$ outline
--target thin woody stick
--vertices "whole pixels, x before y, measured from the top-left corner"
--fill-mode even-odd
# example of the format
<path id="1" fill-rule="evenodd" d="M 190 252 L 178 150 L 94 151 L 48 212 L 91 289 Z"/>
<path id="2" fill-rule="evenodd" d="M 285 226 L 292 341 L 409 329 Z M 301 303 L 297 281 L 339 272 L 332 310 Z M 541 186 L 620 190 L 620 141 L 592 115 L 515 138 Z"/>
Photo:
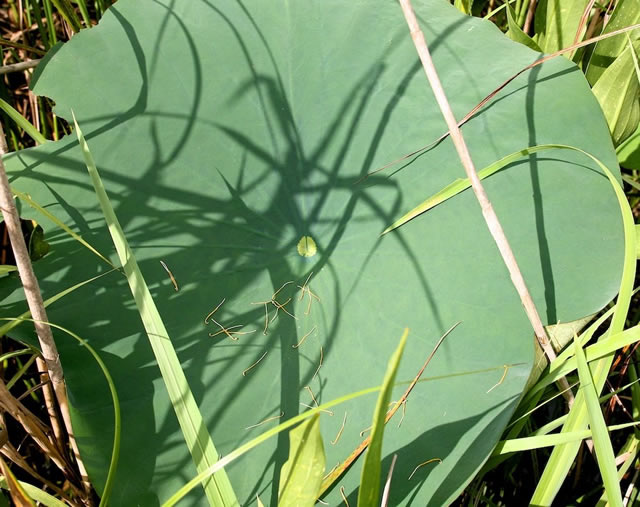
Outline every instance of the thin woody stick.
<path id="1" fill-rule="evenodd" d="M 42 353 L 64 423 L 78 466 L 86 493 L 91 492 L 91 486 L 88 475 L 80 456 L 73 432 L 66 391 L 65 382 L 58 352 L 52 335 L 39 286 L 32 267 L 28 251 L 22 233 L 20 220 L 12 194 L 2 158 L 8 152 L 3 128 L 0 123 L 0 205 L 14 253 L 16 264 L 39 341 Z"/>
<path id="2" fill-rule="evenodd" d="M 478 176 L 466 144 L 450 106 L 434 65 L 423 34 L 420 28 L 409 0 L 399 0 L 415 46 L 423 66 L 426 75 L 450 132 L 452 140 L 480 206 L 490 232 L 499 250 L 505 264 L 539 343 L 551 362 L 557 357 L 549 341 L 538 313 L 501 224 Z M 562 378 L 559 382 L 562 388 L 569 387 L 566 378 Z M 573 395 L 569 389 L 565 396 L 570 404 L 573 400 Z"/>

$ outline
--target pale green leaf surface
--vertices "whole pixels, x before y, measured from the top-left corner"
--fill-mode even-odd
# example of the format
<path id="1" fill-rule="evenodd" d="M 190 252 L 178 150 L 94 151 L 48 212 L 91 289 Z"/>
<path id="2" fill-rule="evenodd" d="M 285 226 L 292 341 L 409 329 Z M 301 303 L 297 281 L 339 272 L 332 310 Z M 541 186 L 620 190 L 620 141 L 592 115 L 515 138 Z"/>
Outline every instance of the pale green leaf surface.
<path id="1" fill-rule="evenodd" d="M 470 191 L 433 210 L 432 215 L 379 238 L 379 233 L 406 210 L 465 173 L 456 165 L 453 145 L 446 140 L 392 176 L 380 174 L 353 185 L 368 172 L 440 136 L 446 128 L 420 68 L 399 7 L 394 2 L 338 1 L 256 3 L 150 0 L 119 0 L 93 29 L 80 31 L 39 69 L 34 92 L 54 99 L 57 113 L 68 120 L 73 106 L 99 168 L 101 177 L 166 327 L 218 450 L 226 456 L 276 422 L 245 429 L 277 414 L 287 421 L 303 410 L 301 389 L 308 384 L 321 403 L 378 382 L 405 326 L 414 330 L 397 377 L 411 379 L 436 341 L 454 322 L 462 321 L 429 367 L 437 381 L 418 383 L 408 402 L 438 408 L 425 417 L 409 408 L 401 428 L 386 431 L 383 469 L 397 452 L 396 475 L 408 477 L 426 449 L 444 462 L 421 470 L 421 480 L 394 482 L 389 505 L 442 505 L 452 502 L 490 454 L 520 398 L 534 358 L 531 328 Z M 545 324 L 571 321 L 598 311 L 617 294 L 621 272 L 622 232 L 614 194 L 598 166 L 580 154 L 560 151 L 519 160 L 517 169 L 501 172 L 484 181 Z M 128 286 L 122 276 L 114 274 L 80 288 L 48 308 L 51 319 L 87 337 L 112 372 L 121 399 L 124 438 L 112 504 L 160 504 L 195 473 Z M 561 143 L 587 149 L 612 168 L 616 162 L 602 114 L 582 75 L 569 61 L 558 58 L 517 79 L 462 130 L 478 168 L 530 144 Z M 456 116 L 460 118 L 499 84 L 539 56 L 506 38 L 491 24 L 462 14 L 444 1 L 426 0 L 414 3 Z M 6 157 L 12 187 L 29 195 L 110 259 L 113 248 L 76 142 L 72 137 Z M 108 391 L 95 380 L 99 374 L 76 349 L 63 344 L 60 350 L 74 410 L 74 428 L 94 484 L 102 489 L 111 448 L 104 427 L 110 408 Z M 104 262 L 60 229 L 51 239 L 51 253 L 34 265 L 46 298 L 105 270 Z M 257 490 L 266 505 L 276 504 L 280 467 L 289 458 L 286 438 L 270 439 L 227 470 L 241 503 L 254 502 Z M 360 443 L 359 432 L 370 425 L 371 400 L 349 401 L 347 426 L 338 444 L 327 448 L 327 463 L 337 464 Z M 15 279 L 0 279 L 1 315 L 15 317 L 27 310 Z M 297 319 L 280 311 L 265 335 L 265 302 L 287 281 L 277 298 Z M 225 298 L 214 320 L 248 334 L 232 340 L 203 319 Z M 353 506 L 357 497 L 360 470 L 354 466 L 341 481 Z M 323 440 L 333 441 L 342 421 L 323 417 Z M 316 255 L 301 257 L 296 247 L 305 235 L 317 245 Z M 204 503 L 203 492 L 196 488 L 184 502 Z M 33 339 L 24 325 L 11 332 L 23 340 Z M 501 379 L 504 364 L 513 364 L 501 385 L 487 393 Z M 167 265 L 180 287 L 177 292 L 160 261 Z M 326 501 L 337 505 L 340 492 L 332 490 Z M 307 283 L 319 301 L 298 289 Z M 38 212 L 25 206 L 24 213 L 38 220 Z M 265 358 L 245 375 L 241 375 L 267 351 Z M 473 377 L 454 374 L 483 370 Z"/>
<path id="2" fill-rule="evenodd" d="M 315 505 L 325 469 L 325 457 L 321 433 L 319 432 L 320 414 L 316 414 L 289 432 L 290 447 L 289 452 L 289 458 L 284 464 L 281 470 L 278 505 L 282 507 L 309 507 Z"/>

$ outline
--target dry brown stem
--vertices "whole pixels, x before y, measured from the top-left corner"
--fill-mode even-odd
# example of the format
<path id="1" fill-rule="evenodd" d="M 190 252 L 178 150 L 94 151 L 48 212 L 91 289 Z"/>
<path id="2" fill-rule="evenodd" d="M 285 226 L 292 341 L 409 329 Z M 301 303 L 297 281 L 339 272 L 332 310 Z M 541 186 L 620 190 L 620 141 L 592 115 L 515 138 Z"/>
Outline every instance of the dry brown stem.
<path id="1" fill-rule="evenodd" d="M 471 185 L 473 191 L 480 205 L 482 213 L 488 228 L 496 244 L 533 329 L 537 340 L 550 361 L 555 359 L 556 355 L 547 336 L 537 310 L 504 231 L 482 184 L 479 178 L 465 141 L 455 118 L 436 70 L 423 33 L 419 26 L 411 4 L 410 0 L 399 0 L 415 46 L 427 77 L 439 107 L 446 122 L 454 145 Z M 574 398 L 569 389 L 565 395 L 570 403 Z M 563 378 L 560 383 L 563 388 L 568 386 L 567 380 Z"/>
<path id="2" fill-rule="evenodd" d="M 69 438 L 87 494 L 91 492 L 91 485 L 85 468 L 82 462 L 73 433 L 63 374 L 58 352 L 52 334 L 37 280 L 33 271 L 29 254 L 22 233 L 20 220 L 9 184 L 2 158 L 7 152 L 6 142 L 3 127 L 0 123 L 0 205 L 16 262 L 16 264 L 39 341 L 43 357 Z"/>

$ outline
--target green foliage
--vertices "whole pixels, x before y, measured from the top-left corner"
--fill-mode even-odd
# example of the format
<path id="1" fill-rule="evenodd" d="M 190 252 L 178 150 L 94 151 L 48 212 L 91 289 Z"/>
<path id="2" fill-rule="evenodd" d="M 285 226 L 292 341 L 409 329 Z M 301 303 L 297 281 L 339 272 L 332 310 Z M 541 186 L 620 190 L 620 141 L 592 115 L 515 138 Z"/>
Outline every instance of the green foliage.
<path id="1" fill-rule="evenodd" d="M 469 15 L 471 15 L 473 7 L 473 0 L 454 0 L 454 6 L 459 9 L 462 13 Z"/>
<path id="2" fill-rule="evenodd" d="M 586 71 L 587 80 L 593 85 L 596 83 L 605 71 L 615 60 L 620 54 L 628 48 L 627 38 L 623 33 L 614 37 L 609 38 L 599 42 L 595 46 Z M 640 21 L 640 3 L 634 0 L 618 0 L 615 8 L 606 26 L 602 32 L 603 34 L 610 33 L 616 30 L 639 23 Z M 640 36 L 640 30 L 636 29 L 629 34 L 634 41 Z"/>
<path id="3" fill-rule="evenodd" d="M 546 10 L 540 20 L 545 26 L 541 27 L 538 21 L 538 16 L 536 15 L 536 41 L 540 48 L 547 53 L 551 53 L 571 45 L 576 37 L 582 13 L 590 0 L 547 0 L 540 4 L 537 8 L 536 14 L 541 12 L 546 6 Z M 581 41 L 581 33 L 577 39 Z"/>
<path id="4" fill-rule="evenodd" d="M 517 23 L 515 19 L 515 13 L 512 8 L 508 3 L 505 3 L 509 30 L 508 28 L 507 34 L 511 39 L 524 45 L 535 51 L 542 52 L 542 50 L 534 40 L 525 33 Z"/>
<path id="5" fill-rule="evenodd" d="M 608 499 L 612 506 L 619 507 L 623 505 L 614 454 L 608 431 L 601 409 L 598 398 L 598 393 L 594 387 L 594 383 L 582 347 L 576 339 L 574 343 L 581 389 L 584 394 L 585 402 L 587 407 L 589 423 L 592 432 L 594 448 L 603 480 Z"/>
<path id="6" fill-rule="evenodd" d="M 592 91 L 598 100 L 604 113 L 611 131 L 613 141 L 616 146 L 628 138 L 638 127 L 640 120 L 640 84 L 634 63 L 635 52 L 640 48 L 640 41 L 636 41 L 633 45 L 629 44 L 626 48 L 602 74 L 593 87 Z"/>
<path id="7" fill-rule="evenodd" d="M 218 454 L 208 433 L 204 428 L 204 422 L 196 404 L 172 343 L 145 281 L 106 192 L 88 145 L 72 111 L 76 133 L 89 175 L 116 250 L 122 264 L 128 283 L 163 377 L 164 383 L 175 412 L 188 448 L 198 471 L 205 470 L 218 460 Z M 205 492 L 210 504 L 223 506 L 238 504 L 235 495 L 225 471 L 221 470 L 208 481 L 204 483 Z"/>
<path id="8" fill-rule="evenodd" d="M 316 414 L 289 432 L 289 459 L 283 464 L 280 474 L 280 481 L 278 499 L 278 505 L 285 507 L 303 507 L 315 505 L 325 469 L 325 457 L 322 438 L 319 428 L 319 414 Z"/>
<path id="9" fill-rule="evenodd" d="M 395 379 L 408 336 L 408 329 L 405 329 L 404 333 L 396 350 L 390 359 L 383 382 L 381 391 L 376 404 L 371 431 L 371 440 L 365 453 L 358 496 L 358 507 L 376 507 L 379 503 L 380 481 L 383 437 L 385 429 L 386 417 L 390 402 Z"/>
<path id="10" fill-rule="evenodd" d="M 246 450 L 253 432 L 263 431 L 274 417 L 296 418 L 308 384 L 318 397 L 332 399 L 376 382 L 394 348 L 388 338 L 406 324 L 416 331 L 398 375 L 407 379 L 437 336 L 454 321 L 463 320 L 428 377 L 413 391 L 402 427 L 385 435 L 386 446 L 400 454 L 396 474 L 405 476 L 428 457 L 444 459 L 437 467 L 420 470 L 421 478 L 394 483 L 391 503 L 447 504 L 460 493 L 491 452 L 519 399 L 534 361 L 530 328 L 471 195 L 462 195 L 381 239 L 378 234 L 405 210 L 462 174 L 447 140 L 390 176 L 376 175 L 354 186 L 366 173 L 442 134 L 444 127 L 418 65 L 399 10 L 394 3 L 324 1 L 313 8 L 289 1 L 268 6 L 194 1 L 187 3 L 120 0 L 95 29 L 80 32 L 39 69 L 34 92 L 54 98 L 58 114 L 69 120 L 72 106 L 87 131 L 87 137 L 132 249 L 124 259 L 125 267 L 137 260 L 150 290 L 141 311 L 149 311 L 152 294 L 203 413 L 201 431 L 212 432 L 225 455 L 236 446 Z M 620 274 L 621 232 L 614 198 L 598 164 L 567 152 L 548 158 L 534 154 L 486 182 L 540 311 L 547 322 L 570 321 L 599 310 L 614 296 Z M 125 446 L 113 504 L 161 502 L 182 483 L 182 473 L 194 475 L 153 357 L 144 340 L 135 303 L 121 277 L 113 273 L 87 285 L 77 285 L 108 268 L 85 245 L 63 234 L 52 241 L 52 252 L 35 265 L 47 296 L 59 291 L 59 283 L 80 287 L 51 308 L 52 318 L 82 331 L 103 353 L 125 398 L 123 412 Z M 552 61 L 517 79 L 507 92 L 463 128 L 479 168 L 533 143 L 569 144 L 587 150 L 611 167 L 616 163 L 601 116 L 581 77 L 568 61 Z M 490 24 L 463 16 L 441 1 L 415 3 L 454 109 L 460 117 L 505 79 L 532 61 L 531 50 L 506 43 Z M 64 139 L 7 159 L 12 184 L 104 253 L 112 249 L 75 141 Z M 94 482 L 101 490 L 109 448 L 105 439 L 106 394 L 93 379 L 92 371 L 71 347 L 60 348 L 74 407 L 74 424 Z M 286 440 L 264 440 L 247 462 L 228 471 L 242 502 L 255 490 L 264 498 L 288 457 Z M 356 400 L 348 406 L 350 428 L 326 453 L 329 464 L 345 458 L 359 442 L 358 432 L 368 425 L 369 404 Z M 549 47 L 570 37 L 575 18 L 557 9 L 548 13 L 544 41 Z M 0 280 L 8 295 L 2 315 L 18 315 L 25 310 L 11 278 Z M 333 439 L 340 423 L 323 414 L 324 441 Z M 316 255 L 299 255 L 300 238 L 313 238 Z M 349 471 L 342 482 L 350 496 L 355 494 L 359 478 Z M 45 227 L 60 226 L 33 208 L 25 211 Z M 15 327 L 13 334 L 28 341 L 29 332 Z M 438 408 L 423 414 L 422 404 Z M 340 501 L 336 490 L 327 501 Z M 203 318 L 217 306 L 211 321 Z"/>

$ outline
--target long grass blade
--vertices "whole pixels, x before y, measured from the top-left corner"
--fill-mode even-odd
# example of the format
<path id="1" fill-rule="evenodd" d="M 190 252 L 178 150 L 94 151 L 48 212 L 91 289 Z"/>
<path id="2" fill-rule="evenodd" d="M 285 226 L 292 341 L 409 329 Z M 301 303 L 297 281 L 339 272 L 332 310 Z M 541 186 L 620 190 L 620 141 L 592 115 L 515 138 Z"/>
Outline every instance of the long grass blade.
<path id="1" fill-rule="evenodd" d="M 564 432 L 556 434 L 543 435 L 526 437 L 503 441 L 498 444 L 493 452 L 493 456 L 517 452 L 528 451 L 545 447 L 553 447 L 569 443 L 581 443 L 583 440 L 594 437 L 592 431 L 588 430 L 575 430 L 577 431 Z M 610 426 L 606 429 L 610 431 L 620 430 L 640 425 L 640 421 Z"/>
<path id="2" fill-rule="evenodd" d="M 12 186 L 11 191 L 14 195 L 47 218 L 88 249 L 106 263 L 113 268 L 116 268 L 107 258 L 98 251 L 78 234 L 71 230 L 70 228 L 54 215 L 31 198 L 29 195 L 16 190 Z"/>
<path id="3" fill-rule="evenodd" d="M 380 394 L 379 394 L 374 414 L 370 443 L 365 454 L 357 503 L 358 507 L 376 507 L 379 503 L 382 444 L 387 412 L 397 372 L 407 339 L 409 330 L 405 329 L 398 346 L 388 363 Z"/>
<path id="4" fill-rule="evenodd" d="M 0 108 L 30 137 L 38 144 L 43 144 L 47 142 L 47 139 L 25 118 L 7 102 L 0 98 Z"/>
<path id="5" fill-rule="evenodd" d="M 75 129 L 91 179 L 116 250 L 124 269 L 133 296 L 163 378 L 170 399 L 177 416 L 183 435 L 198 471 L 203 472 L 217 462 L 218 453 L 211 439 L 191 391 L 177 355 L 133 253 L 122 230 L 101 180 L 88 146 L 74 116 Z M 210 503 L 217 506 L 236 506 L 238 502 L 225 470 L 221 470 L 204 483 L 205 492 Z"/>
<path id="6" fill-rule="evenodd" d="M 281 507 L 313 507 L 321 484 L 326 462 L 322 438 L 319 427 L 319 415 L 315 415 L 289 432 L 289 458 L 281 468 L 278 504 Z"/>
<path id="7" fill-rule="evenodd" d="M 115 271 L 115 268 L 104 273 L 78 283 L 60 292 L 44 301 L 43 304 L 45 308 L 72 292 L 87 284 L 92 282 Z M 31 315 L 31 311 L 27 311 L 3 326 L 0 326 L 0 336 L 4 336 L 21 323 L 28 319 Z"/>
<path id="8" fill-rule="evenodd" d="M 618 298 L 609 331 L 598 341 L 605 342 L 611 337 L 622 331 L 626 320 L 633 290 L 636 266 L 636 242 L 634 222 L 632 213 L 621 186 L 610 171 L 594 157 L 586 154 L 599 165 L 609 179 L 616 194 L 621 211 L 625 243 L 622 275 Z M 580 444 L 576 442 L 557 446 L 552 452 L 531 500 L 532 503 L 544 505 L 552 503 L 575 460 Z M 579 391 L 562 431 L 567 432 L 585 429 L 588 423 L 588 416 L 583 393 Z M 596 393 L 601 393 L 613 360 L 613 352 L 592 364 L 591 371 Z"/>
<path id="9" fill-rule="evenodd" d="M 31 498 L 39 502 L 46 507 L 68 507 L 67 504 L 58 499 L 46 492 L 28 483 L 22 481 L 18 481 L 20 485 L 28 494 Z M 0 476 L 0 487 L 4 489 L 8 489 L 8 484 L 5 477 Z"/>
<path id="10" fill-rule="evenodd" d="M 575 351 L 577 360 L 578 372 L 588 414 L 589 425 L 591 429 L 594 446 L 596 453 L 598 467 L 600 471 L 609 502 L 615 507 L 622 507 L 622 497 L 617 475 L 614 452 L 598 399 L 598 395 L 593 384 L 593 379 L 582 348 L 576 340 L 575 345 Z"/>
<path id="11" fill-rule="evenodd" d="M 80 21 L 74 9 L 69 0 L 51 0 L 61 15 L 75 33 L 79 32 L 81 28 Z"/>

